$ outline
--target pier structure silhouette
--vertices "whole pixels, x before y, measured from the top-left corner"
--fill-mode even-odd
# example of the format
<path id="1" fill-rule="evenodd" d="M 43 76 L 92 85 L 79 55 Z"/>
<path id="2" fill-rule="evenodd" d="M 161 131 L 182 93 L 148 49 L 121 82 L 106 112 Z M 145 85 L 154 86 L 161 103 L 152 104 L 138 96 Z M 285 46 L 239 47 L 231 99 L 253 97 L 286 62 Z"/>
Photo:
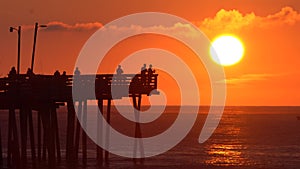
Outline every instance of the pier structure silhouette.
<path id="1" fill-rule="evenodd" d="M 86 123 L 87 113 L 87 100 L 96 99 L 101 113 L 104 114 L 104 102 L 107 101 L 106 119 L 108 124 L 110 124 L 111 102 L 114 99 L 120 99 L 123 97 L 131 97 L 133 102 L 133 107 L 140 111 L 142 96 L 148 96 L 152 94 L 159 94 L 157 87 L 158 74 L 151 73 L 145 76 L 145 73 L 137 74 L 121 74 L 119 78 L 114 74 L 79 75 L 81 74 L 68 75 L 56 73 L 53 75 L 46 75 L 34 74 L 30 71 L 25 74 L 10 73 L 8 77 L 0 78 L 0 110 L 8 110 L 8 126 L 7 155 L 7 166 L 10 168 L 26 168 L 28 159 L 27 142 L 28 136 L 30 141 L 30 152 L 32 165 L 36 165 L 36 161 L 47 161 L 47 165 L 51 168 L 55 167 L 62 159 L 61 151 L 61 142 L 62 138 L 59 138 L 59 127 L 56 110 L 61 106 L 67 106 L 67 129 L 65 157 L 67 162 L 75 163 L 78 159 L 80 139 L 81 139 L 82 157 L 83 164 L 87 164 L 87 135 L 82 128 L 77 117 L 82 118 L 83 122 Z M 93 84 L 95 85 L 95 93 L 84 93 L 84 99 L 78 99 L 72 96 L 72 88 L 77 86 L 77 89 L 89 87 Z M 96 146 L 97 162 L 101 164 L 109 162 L 109 152 L 103 150 L 100 146 Z M 137 121 L 135 124 L 135 137 L 138 138 L 142 137 L 140 125 Z M 34 132 L 35 128 L 32 116 L 33 110 L 37 113 L 37 133 Z M 1 136 L 0 132 L 0 163 L 3 164 L 3 157 Z M 112 87 L 117 89 L 117 96 L 112 97 Z M 78 111 L 76 117 L 75 110 L 76 101 L 78 104 Z M 16 116 L 19 112 L 19 126 Z M 105 136 L 102 132 L 97 138 Z M 74 83 L 75 78 L 78 82 Z"/>

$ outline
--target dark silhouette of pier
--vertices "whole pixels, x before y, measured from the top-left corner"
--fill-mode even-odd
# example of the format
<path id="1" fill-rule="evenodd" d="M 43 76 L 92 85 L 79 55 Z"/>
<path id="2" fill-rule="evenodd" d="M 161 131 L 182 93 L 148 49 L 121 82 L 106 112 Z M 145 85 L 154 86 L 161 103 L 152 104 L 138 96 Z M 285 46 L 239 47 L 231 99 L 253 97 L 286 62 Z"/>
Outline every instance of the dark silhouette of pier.
<path id="1" fill-rule="evenodd" d="M 28 164 L 28 154 L 27 149 L 29 148 L 33 167 L 37 162 L 42 160 L 47 161 L 49 168 L 54 168 L 62 160 L 61 149 L 61 138 L 59 138 L 59 127 L 56 110 L 61 106 L 67 106 L 67 123 L 66 154 L 66 161 L 70 163 L 76 162 L 78 158 L 80 139 L 82 139 L 82 160 L 83 164 L 87 164 L 87 135 L 82 128 L 75 114 L 75 103 L 78 102 L 78 109 L 84 121 L 87 114 L 87 100 L 96 99 L 100 110 L 103 115 L 104 111 L 104 102 L 107 102 L 106 119 L 110 125 L 111 101 L 114 99 L 120 99 L 123 97 L 131 97 L 133 101 L 133 106 L 140 111 L 142 95 L 147 96 L 154 94 L 158 94 L 157 90 L 157 81 L 158 75 L 153 72 L 150 74 L 140 73 L 142 74 L 122 74 L 123 72 L 116 75 L 112 74 L 82 75 L 78 72 L 73 75 L 66 75 L 66 73 L 61 74 L 57 72 L 53 75 L 44 75 L 34 74 L 30 70 L 25 74 L 18 74 L 12 69 L 8 76 L 0 79 L 0 109 L 4 110 L 8 110 L 8 140 L 6 140 L 7 146 L 7 166 L 10 168 L 26 168 Z M 95 83 L 95 89 L 94 93 L 84 93 L 84 99 L 80 99 L 72 96 L 72 87 L 79 89 L 88 87 Z M 97 155 L 96 160 L 101 164 L 108 163 L 109 157 L 109 152 L 105 151 L 100 147 L 97 147 Z M 32 110 L 37 111 L 37 133 L 34 132 L 35 128 L 32 116 Z M 142 137 L 140 125 L 136 122 L 135 129 L 135 137 Z M 0 147 L 0 162 L 2 167 L 3 161 L 2 145 L 6 142 L 2 139 Z M 111 89 L 116 88 L 118 92 L 116 96 L 112 96 Z M 19 111 L 19 125 L 17 125 L 16 114 Z M 29 137 L 30 143 L 30 147 L 27 147 L 27 137 Z M 74 80 L 79 80 L 75 83 L 74 84 Z"/>

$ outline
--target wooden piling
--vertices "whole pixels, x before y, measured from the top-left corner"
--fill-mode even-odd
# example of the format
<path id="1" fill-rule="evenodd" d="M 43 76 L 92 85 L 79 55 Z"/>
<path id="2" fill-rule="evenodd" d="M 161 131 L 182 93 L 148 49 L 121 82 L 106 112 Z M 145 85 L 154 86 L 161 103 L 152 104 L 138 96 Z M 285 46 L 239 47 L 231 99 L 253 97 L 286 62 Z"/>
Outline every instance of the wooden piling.
<path id="1" fill-rule="evenodd" d="M 61 153 L 60 146 L 59 131 L 57 116 L 56 105 L 53 105 L 52 108 L 52 122 L 55 134 L 54 133 L 55 137 L 55 144 L 56 150 L 57 162 L 60 163 L 61 161 Z"/>
<path id="2" fill-rule="evenodd" d="M 10 109 L 9 107 L 9 122 L 8 142 L 8 148 L 7 159 L 7 163 L 8 167 L 16 168 L 20 168 L 20 160 L 19 143 L 18 138 L 17 125 L 15 113 L 14 105 L 11 105 Z"/>
<path id="3" fill-rule="evenodd" d="M 99 118 L 102 118 L 99 113 L 101 113 L 103 117 L 103 99 L 99 99 L 98 102 L 98 107 L 100 111 L 100 112 L 97 113 L 97 129 L 100 129 L 98 130 L 97 131 L 97 141 L 100 145 L 102 144 L 103 136 L 103 128 L 102 119 Z M 97 145 L 97 163 L 100 165 L 104 164 L 103 163 L 103 151 L 102 147 L 101 147 Z"/>
<path id="4" fill-rule="evenodd" d="M 106 165 L 109 164 L 109 150 L 108 152 L 109 148 L 110 134 L 110 120 L 111 116 L 110 118 L 111 114 L 110 116 L 111 111 L 110 113 L 111 109 L 111 99 L 108 99 L 107 104 L 107 116 L 106 118 L 108 125 L 106 129 L 106 133 L 105 140 L 106 138 L 105 147 L 106 147 L 105 154 L 105 161 Z"/>
<path id="5" fill-rule="evenodd" d="M 47 107 L 43 107 L 41 111 L 40 112 L 41 117 L 41 121 L 43 129 L 43 145 L 42 156 L 42 160 L 46 161 L 47 157 L 47 152 L 48 138 L 48 134 L 50 134 L 46 131 L 48 131 L 48 125 L 46 119 L 47 117 L 46 116 L 47 112 L 48 114 Z"/>
<path id="6" fill-rule="evenodd" d="M 78 101 L 77 117 L 76 124 L 75 140 L 74 155 L 75 160 L 79 159 L 78 158 L 79 147 L 80 139 L 81 127 L 80 122 L 82 115 L 82 101 Z"/>
<path id="7" fill-rule="evenodd" d="M 2 152 L 3 154 L 2 147 L 2 139 L 1 126 L 0 128 L 0 168 L 4 167 L 3 166 L 3 155 Z"/>
<path id="8" fill-rule="evenodd" d="M 83 105 L 83 122 L 82 126 L 83 124 L 82 133 L 82 156 L 83 164 L 86 165 L 87 163 L 87 135 L 83 128 L 86 128 L 87 118 L 87 100 L 84 100 Z"/>
<path id="9" fill-rule="evenodd" d="M 32 111 L 31 107 L 28 107 L 27 113 L 28 117 L 29 133 L 30 138 L 31 152 L 32 163 L 35 164 L 36 158 L 35 143 L 34 129 L 33 124 Z"/>
<path id="10" fill-rule="evenodd" d="M 75 113 L 74 104 L 72 100 L 67 102 L 68 113 L 67 126 L 66 150 L 66 157 L 67 161 L 71 162 L 74 161 L 74 136 L 75 118 Z"/>
<path id="11" fill-rule="evenodd" d="M 41 131 L 42 133 L 41 129 L 42 131 L 41 124 L 41 113 L 40 109 L 37 113 L 37 121 L 38 125 L 37 130 L 38 130 L 37 133 L 38 131 L 37 135 L 38 133 L 37 138 L 38 139 L 37 148 L 38 149 L 37 152 L 38 160 L 41 161 L 41 149 L 42 151 L 41 146 L 41 138 L 42 140 L 41 136 L 42 138 Z"/>
<path id="12" fill-rule="evenodd" d="M 27 162 L 27 113 L 28 113 L 24 104 L 20 109 L 19 117 L 20 123 L 21 139 L 21 157 L 22 167 L 25 167 Z"/>
<path id="13" fill-rule="evenodd" d="M 142 136 L 141 129 L 139 121 L 138 121 L 140 118 L 141 103 L 142 95 L 140 94 L 139 93 L 137 97 L 134 93 L 133 98 L 133 102 L 135 118 L 136 121 L 135 126 L 135 138 L 137 138 L 140 140 L 135 140 L 134 145 L 134 151 L 133 160 L 135 164 L 138 161 L 136 160 L 137 154 L 137 148 L 139 143 L 140 157 L 141 155 L 140 161 L 143 165 L 144 161 L 144 158 L 142 157 L 146 156 L 144 154 L 144 149 L 142 139 L 141 140 Z M 135 98 L 138 97 L 138 100 Z"/>
<path id="14" fill-rule="evenodd" d="M 55 126 L 53 124 L 53 108 L 51 107 L 49 107 L 48 110 L 46 122 L 47 129 L 46 131 L 48 134 L 48 138 L 47 136 L 48 142 L 47 146 L 48 154 L 48 164 L 50 168 L 54 168 L 56 166 L 55 149 Z"/>

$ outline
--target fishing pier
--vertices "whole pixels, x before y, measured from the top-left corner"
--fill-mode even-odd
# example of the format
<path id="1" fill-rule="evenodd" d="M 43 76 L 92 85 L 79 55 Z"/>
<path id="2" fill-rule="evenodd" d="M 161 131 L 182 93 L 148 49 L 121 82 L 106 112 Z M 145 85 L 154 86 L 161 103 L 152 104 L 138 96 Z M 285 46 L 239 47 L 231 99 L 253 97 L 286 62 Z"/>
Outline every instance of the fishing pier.
<path id="1" fill-rule="evenodd" d="M 115 79 L 116 75 L 112 74 L 80 75 L 69 75 L 63 74 L 45 75 L 33 74 L 29 73 L 25 74 L 14 74 L 14 73 L 0 79 L 0 110 L 8 110 L 8 124 L 7 128 L 8 140 L 1 140 L 0 151 L 0 162 L 2 167 L 5 159 L 8 168 L 27 168 L 29 159 L 32 162 L 29 164 L 35 166 L 38 161 L 46 161 L 47 165 L 52 168 L 59 164 L 62 158 L 65 158 L 67 162 L 73 163 L 78 161 L 79 146 L 81 138 L 82 160 L 83 165 L 87 163 L 87 135 L 82 128 L 76 114 L 74 105 L 77 105 L 83 121 L 86 120 L 87 112 L 87 100 L 96 100 L 101 113 L 104 113 L 104 104 L 106 101 L 106 120 L 109 125 L 110 122 L 112 99 L 121 99 L 124 97 L 128 97 L 132 98 L 134 108 L 140 111 L 142 96 L 148 96 L 152 94 L 159 94 L 157 90 L 157 84 L 158 74 L 121 74 L 121 80 Z M 67 106 L 67 134 L 66 138 L 59 138 L 59 125 L 57 117 L 57 109 L 61 106 Z M 72 88 L 77 88 L 80 92 L 80 88 L 90 87 L 91 85 L 95 85 L 95 91 L 90 93 L 85 93 L 84 99 L 80 99 L 72 96 Z M 109 161 L 109 152 L 105 151 L 101 147 L 97 146 L 96 151 L 97 156 L 96 159 L 101 164 Z M 141 132 L 140 123 L 135 123 L 135 138 L 141 137 Z M 62 156 L 61 139 L 66 139 L 65 157 Z M 111 92 L 114 87 L 118 89 L 117 97 L 113 97 Z M 37 113 L 37 122 L 33 121 L 33 113 Z M 7 144 L 7 153 L 3 152 L 3 144 Z M 122 92 L 124 88 L 128 91 Z M 78 79 L 78 83 L 73 82 Z M 19 118 L 17 122 L 17 114 Z M 2 138 L 0 132 L 0 139 Z"/>

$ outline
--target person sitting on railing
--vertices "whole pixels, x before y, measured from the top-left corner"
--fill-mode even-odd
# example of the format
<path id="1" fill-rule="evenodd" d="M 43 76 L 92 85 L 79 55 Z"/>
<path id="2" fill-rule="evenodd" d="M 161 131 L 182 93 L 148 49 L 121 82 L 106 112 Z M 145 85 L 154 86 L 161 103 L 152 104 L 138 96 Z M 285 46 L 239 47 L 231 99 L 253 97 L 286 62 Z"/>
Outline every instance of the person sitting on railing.
<path id="1" fill-rule="evenodd" d="M 67 82 L 67 78 L 66 71 L 63 71 L 63 72 L 60 78 L 61 78 L 61 84 L 63 85 L 67 85 L 66 82 Z"/>
<path id="2" fill-rule="evenodd" d="M 147 84 L 146 83 L 146 75 L 147 71 L 146 64 L 144 64 L 142 68 L 141 66 L 141 80 L 143 85 Z"/>
<path id="3" fill-rule="evenodd" d="M 147 71 L 146 64 L 144 64 L 142 68 L 141 66 L 141 72 L 142 72 L 145 71 L 143 72 Z"/>
<path id="4" fill-rule="evenodd" d="M 58 96 L 61 92 L 61 88 L 63 85 L 61 77 L 59 70 L 57 70 L 54 72 L 53 81 L 51 83 L 51 94 L 54 96 Z"/>
<path id="5" fill-rule="evenodd" d="M 54 74 L 54 77 L 59 77 L 60 75 L 60 73 L 57 69 Z"/>
<path id="6" fill-rule="evenodd" d="M 152 68 L 152 64 L 150 64 L 148 70 L 148 85 L 150 85 L 152 77 L 155 72 L 154 68 L 153 70 Z"/>
<path id="7" fill-rule="evenodd" d="M 12 67 L 8 75 L 8 77 L 13 78 L 11 77 L 15 77 L 17 73 L 16 74 L 16 70 L 15 67 Z"/>

